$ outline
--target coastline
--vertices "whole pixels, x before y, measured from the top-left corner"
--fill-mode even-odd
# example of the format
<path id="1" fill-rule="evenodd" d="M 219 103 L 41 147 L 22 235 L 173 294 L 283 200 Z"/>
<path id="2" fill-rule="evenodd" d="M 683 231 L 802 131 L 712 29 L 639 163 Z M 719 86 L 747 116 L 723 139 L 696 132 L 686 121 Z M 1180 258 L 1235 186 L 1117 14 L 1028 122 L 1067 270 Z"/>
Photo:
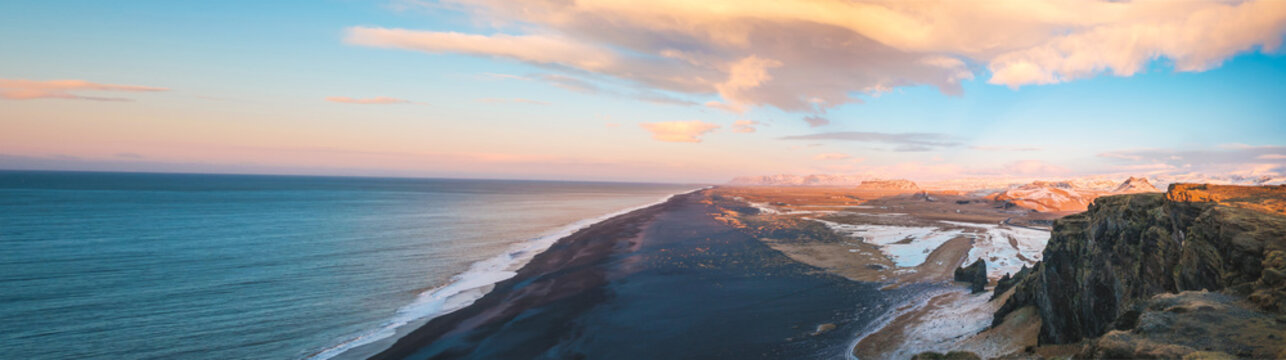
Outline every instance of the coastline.
<path id="1" fill-rule="evenodd" d="M 761 358 L 834 358 L 847 353 L 850 338 L 887 310 L 889 302 L 876 284 L 855 282 L 790 259 L 755 239 L 716 220 L 709 190 L 673 196 L 668 201 L 600 222 L 557 241 L 473 304 L 430 320 L 370 359 L 589 357 L 594 358 L 672 358 L 676 357 Z"/>
<path id="2" fill-rule="evenodd" d="M 711 188 L 708 186 L 672 194 L 654 202 L 619 210 L 591 218 L 584 219 L 555 229 L 541 236 L 515 243 L 503 253 L 474 263 L 466 270 L 451 277 L 447 283 L 422 292 L 410 303 L 402 307 L 386 322 L 377 328 L 353 335 L 338 343 L 306 356 L 306 360 L 353 359 L 364 359 L 386 350 L 402 338 L 436 318 L 446 315 L 471 305 L 491 292 L 497 284 L 517 275 L 519 270 L 560 241 L 588 228 L 610 220 L 661 205 L 678 197 Z"/>

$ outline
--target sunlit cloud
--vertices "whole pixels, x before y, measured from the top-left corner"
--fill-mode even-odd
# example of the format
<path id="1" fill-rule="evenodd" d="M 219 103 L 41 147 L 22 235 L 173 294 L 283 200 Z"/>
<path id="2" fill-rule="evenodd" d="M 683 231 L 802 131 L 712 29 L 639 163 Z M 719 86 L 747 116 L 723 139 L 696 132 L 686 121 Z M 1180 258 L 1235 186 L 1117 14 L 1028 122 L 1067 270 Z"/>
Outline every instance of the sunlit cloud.
<path id="1" fill-rule="evenodd" d="M 946 147 L 952 147 L 961 145 L 953 136 L 937 133 L 897 133 L 863 132 L 849 131 L 851 132 L 836 132 L 789 136 L 778 138 L 784 140 L 835 140 L 885 144 L 896 145 L 891 150 L 901 152 L 915 152 L 930 151 Z"/>
<path id="2" fill-rule="evenodd" d="M 639 123 L 642 128 L 652 133 L 653 139 L 665 142 L 690 142 L 694 143 L 701 142 L 700 137 L 719 128 L 719 125 L 695 120 L 691 121 L 679 121 L 644 123 Z"/>
<path id="3" fill-rule="evenodd" d="M 844 160 L 852 158 L 850 155 L 842 153 L 824 153 L 820 154 L 814 155 L 814 159 L 819 160 Z"/>
<path id="4" fill-rule="evenodd" d="M 169 89 L 156 87 L 96 83 L 83 80 L 58 80 L 40 81 L 17 79 L 0 79 L 0 99 L 19 100 L 48 99 L 62 99 L 108 101 L 132 101 L 127 98 L 78 95 L 77 93 L 86 92 L 154 92 L 165 91 Z"/>
<path id="5" fill-rule="evenodd" d="M 1233 174 L 1249 176 L 1268 175 L 1286 175 L 1286 150 L 1286 146 L 1271 145 L 1257 146 L 1241 144 L 1225 144 L 1213 148 L 1199 149 L 1148 149 L 1126 150 L 1102 153 L 1099 157 L 1113 159 L 1115 168 L 1134 168 L 1162 170 L 1172 170 L 1177 169 L 1215 174 Z"/>
<path id="6" fill-rule="evenodd" d="M 1043 149 L 1039 147 L 1021 146 L 972 146 L 968 149 L 982 151 L 1007 152 L 1021 152 L 1042 151 Z"/>
<path id="7" fill-rule="evenodd" d="M 701 1 L 663 0 L 640 4 L 613 0 L 549 1 L 449 0 L 439 5 L 461 10 L 494 27 L 494 33 L 482 34 L 361 27 L 349 28 L 345 41 L 358 45 L 503 58 L 546 67 L 570 74 L 584 73 L 624 80 L 647 88 L 700 96 L 718 96 L 704 105 L 737 113 L 762 106 L 811 115 L 805 118 L 813 127 L 827 124 L 821 116 L 829 108 L 858 102 L 901 87 L 927 85 L 951 95 L 963 93 L 961 82 L 985 75 L 988 83 L 1013 87 L 1064 82 L 1106 74 L 1131 77 L 1157 58 L 1167 60 L 1176 71 L 1202 71 L 1214 68 L 1235 54 L 1254 51 L 1275 52 L 1286 29 L 1286 2 L 1270 0 L 1224 2 L 1003 0 L 982 5 L 958 1 L 901 2 L 825 0 L 796 2 L 771 0 Z"/>
<path id="8" fill-rule="evenodd" d="M 547 105 L 551 103 L 543 101 L 521 98 L 482 98 L 477 100 L 478 102 L 493 104 L 510 103 L 532 104 L 537 105 Z"/>
<path id="9" fill-rule="evenodd" d="M 326 97 L 325 101 L 338 103 L 359 104 L 378 104 L 382 105 L 399 104 L 408 104 L 413 103 L 408 100 L 389 97 L 377 97 L 364 99 L 338 96 L 333 96 L 331 97 Z"/>
<path id="10" fill-rule="evenodd" d="M 731 131 L 735 133 L 752 133 L 756 131 L 756 127 L 755 126 L 759 125 L 759 122 L 748 120 L 740 119 L 742 120 L 736 120 L 732 126 Z"/>
<path id="11" fill-rule="evenodd" d="M 829 119 L 814 115 L 809 115 L 811 116 L 806 116 L 802 119 L 811 127 L 817 127 L 827 125 L 830 123 Z"/>
<path id="12" fill-rule="evenodd" d="M 412 30 L 365 27 L 353 27 L 348 29 L 345 41 L 351 44 L 376 47 L 396 48 L 436 53 L 457 53 L 492 56 L 543 64 L 565 64 L 585 70 L 600 70 L 616 62 L 616 56 L 609 51 L 565 37 L 544 35 L 517 35 L 497 34 L 492 36 L 449 32 L 417 31 Z"/>

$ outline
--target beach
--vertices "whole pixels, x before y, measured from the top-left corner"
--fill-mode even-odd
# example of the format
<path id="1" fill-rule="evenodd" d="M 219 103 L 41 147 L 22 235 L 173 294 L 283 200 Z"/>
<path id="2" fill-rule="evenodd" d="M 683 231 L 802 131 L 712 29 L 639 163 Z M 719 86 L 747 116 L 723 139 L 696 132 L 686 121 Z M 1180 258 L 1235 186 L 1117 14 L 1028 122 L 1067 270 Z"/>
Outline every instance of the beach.
<path id="1" fill-rule="evenodd" d="M 849 352 L 852 339 L 916 288 L 879 292 L 879 284 L 853 281 L 792 259 L 715 218 L 719 213 L 708 190 L 674 197 L 667 202 L 606 220 L 565 237 L 523 266 L 513 278 L 497 283 L 492 291 L 469 306 L 433 319 L 371 359 L 508 358 L 595 358 L 630 359 L 683 358 L 843 358 Z"/>

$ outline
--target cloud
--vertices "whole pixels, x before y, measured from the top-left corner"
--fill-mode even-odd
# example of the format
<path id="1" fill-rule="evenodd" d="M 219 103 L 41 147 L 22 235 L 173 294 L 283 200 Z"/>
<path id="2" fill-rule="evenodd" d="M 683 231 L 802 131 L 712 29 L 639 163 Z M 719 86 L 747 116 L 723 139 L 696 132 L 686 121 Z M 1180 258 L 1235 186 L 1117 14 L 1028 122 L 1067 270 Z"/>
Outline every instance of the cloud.
<path id="1" fill-rule="evenodd" d="M 747 106 L 761 102 L 763 94 L 754 91 L 762 84 L 772 79 L 767 70 L 773 68 L 782 66 L 781 62 L 776 60 L 760 58 L 752 55 L 736 61 L 730 64 L 728 72 L 728 79 L 724 82 L 715 84 L 714 86 L 719 95 L 728 102 L 727 108 L 739 113 L 743 112 Z"/>
<path id="2" fill-rule="evenodd" d="M 813 159 L 820 160 L 844 160 L 852 158 L 850 155 L 841 153 L 823 153 L 821 154 L 817 154 Z"/>
<path id="3" fill-rule="evenodd" d="M 560 36 L 540 35 L 516 35 L 498 34 L 490 36 L 452 32 L 438 32 L 368 27 L 352 27 L 347 30 L 346 42 L 351 44 L 376 47 L 408 49 L 434 53 L 457 53 L 500 57 L 541 64 L 562 64 L 590 71 L 604 69 L 617 61 L 615 55 L 609 51 Z"/>
<path id="4" fill-rule="evenodd" d="M 944 134 L 934 133 L 891 133 L 869 132 L 831 132 L 806 135 L 787 136 L 778 138 L 784 140 L 834 140 L 889 144 L 896 145 L 892 150 L 902 152 L 932 151 L 939 148 L 959 146 L 959 142 L 952 137 Z"/>
<path id="5" fill-rule="evenodd" d="M 484 73 L 483 76 L 493 79 L 508 79 L 532 81 L 540 81 L 570 91 L 587 94 L 603 94 L 659 104 L 685 106 L 695 106 L 699 103 L 666 95 L 660 92 L 648 89 L 633 89 L 622 91 L 608 89 L 582 77 L 560 74 L 547 73 L 528 76 L 520 76 L 504 74 Z"/>
<path id="6" fill-rule="evenodd" d="M 1204 71 L 1218 66 L 1229 57 L 1248 51 L 1276 52 L 1286 29 L 1286 2 L 1274 0 L 1187 2 L 1141 0 L 1121 1 L 1000 0 L 981 7 L 972 2 L 942 0 L 925 2 L 821 0 L 795 2 L 772 0 L 651 1 L 645 6 L 613 0 L 545 1 L 485 0 L 448 0 L 423 6 L 470 14 L 476 23 L 491 25 L 491 35 L 369 27 L 349 27 L 345 41 L 355 45 L 502 58 L 534 65 L 569 74 L 588 74 L 627 81 L 644 88 L 719 99 L 706 105 L 738 112 L 761 106 L 814 115 L 906 86 L 932 86 L 951 96 L 963 93 L 961 82 L 990 71 L 989 83 L 1012 87 L 1065 82 L 1106 73 L 1130 77 L 1154 59 L 1169 59 L 1176 71 Z"/>
<path id="7" fill-rule="evenodd" d="M 644 123 L 639 124 L 644 129 L 652 133 L 655 140 L 666 142 L 690 142 L 694 143 L 701 142 L 700 136 L 713 131 L 721 126 L 696 120 L 691 121 L 679 121 Z"/>
<path id="8" fill-rule="evenodd" d="M 365 99 L 337 96 L 333 96 L 331 97 L 326 97 L 325 101 L 338 103 L 359 104 L 408 104 L 413 102 L 407 100 L 389 97 L 377 97 Z"/>
<path id="9" fill-rule="evenodd" d="M 477 100 L 477 101 L 485 103 L 497 104 L 502 103 L 519 103 L 541 105 L 547 105 L 551 103 L 543 101 L 521 98 L 482 98 Z"/>
<path id="10" fill-rule="evenodd" d="M 1002 174 L 1010 176 L 1060 176 L 1069 174 L 1071 171 L 1064 167 L 1048 163 L 1038 160 L 1020 160 L 1005 164 L 1001 169 Z"/>
<path id="11" fill-rule="evenodd" d="M 67 99 L 105 101 L 132 101 L 126 98 L 86 96 L 74 94 L 80 92 L 94 91 L 105 92 L 154 92 L 165 91 L 169 89 L 154 87 L 95 83 L 83 80 L 58 80 L 40 81 L 16 79 L 0 79 L 0 99 L 19 100 L 48 99 Z"/>
<path id="12" fill-rule="evenodd" d="M 759 122 L 748 120 L 736 120 L 733 125 L 732 132 L 737 133 L 752 133 L 756 131 L 755 125 L 759 125 Z"/>
<path id="13" fill-rule="evenodd" d="M 1163 58 L 1171 60 L 1175 70 L 1184 72 L 1203 71 L 1216 67 L 1234 55 L 1260 48 L 1265 52 L 1274 52 L 1280 47 L 1283 33 L 1286 29 L 1286 2 L 1274 0 L 1261 1 L 1184 3 L 1143 1 L 1136 4 L 1100 4 L 1096 7 L 1107 12 L 1105 21 L 1048 39 L 1034 46 L 1003 53 L 990 60 L 989 68 L 993 74 L 988 83 L 1006 85 L 1012 88 L 1032 84 L 1052 84 L 1090 77 L 1106 72 L 1119 76 L 1131 76 L 1139 72 L 1152 60 Z"/>
<path id="14" fill-rule="evenodd" d="M 1286 168 L 1286 146 L 1269 145 L 1263 146 L 1254 146 L 1242 144 L 1226 144 L 1211 148 L 1183 149 L 1145 149 L 1125 150 L 1101 153 L 1097 156 L 1113 161 L 1118 169 L 1139 168 L 1148 168 L 1156 170 L 1179 169 L 1190 171 L 1215 174 L 1257 175 L 1266 171 L 1273 172 L 1280 168 Z"/>
<path id="15" fill-rule="evenodd" d="M 827 119 L 819 116 L 814 115 L 810 115 L 803 118 L 804 121 L 809 124 L 810 127 L 818 127 L 827 125 L 831 122 Z"/>
<path id="16" fill-rule="evenodd" d="M 972 146 L 968 149 L 974 150 L 985 151 L 1008 152 L 1019 152 L 1042 151 L 1043 149 L 1039 147 L 1013 146 Z"/>

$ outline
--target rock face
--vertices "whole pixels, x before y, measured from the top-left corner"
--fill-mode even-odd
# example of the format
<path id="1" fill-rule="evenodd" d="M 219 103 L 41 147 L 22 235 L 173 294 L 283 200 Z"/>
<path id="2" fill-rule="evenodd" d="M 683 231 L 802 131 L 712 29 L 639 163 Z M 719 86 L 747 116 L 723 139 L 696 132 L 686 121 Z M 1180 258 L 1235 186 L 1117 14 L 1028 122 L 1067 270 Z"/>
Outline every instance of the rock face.
<path id="1" fill-rule="evenodd" d="M 954 272 L 954 281 L 970 282 L 972 293 L 978 293 L 983 292 L 988 281 L 986 275 L 986 263 L 984 259 L 979 259 L 972 264 L 962 268 L 957 268 Z"/>
<path id="2" fill-rule="evenodd" d="M 915 355 L 911 357 L 911 360 L 981 360 L 981 357 L 974 353 L 961 351 L 952 351 L 945 354 L 934 352 L 926 352 Z"/>
<path id="3" fill-rule="evenodd" d="M 1014 273 L 1012 278 L 1009 274 L 1002 275 L 993 291 L 992 301 L 1010 289 L 1028 274 L 1032 271 L 1032 269 L 1024 265 L 1018 272 Z"/>
<path id="4" fill-rule="evenodd" d="M 1100 336 L 1111 330 L 1130 328 L 1153 295 L 1191 290 L 1218 291 L 1249 300 L 1258 311 L 1280 314 L 1286 309 L 1286 240 L 1286 216 L 1261 209 L 1286 199 L 1286 189 L 1213 188 L 1206 186 L 1173 184 L 1167 194 L 1147 193 L 1101 197 L 1087 211 L 1057 220 L 1041 262 L 1028 274 L 1017 279 L 1014 293 L 994 316 L 994 324 L 999 324 L 1007 314 L 1026 306 L 1035 306 L 1043 319 L 1038 340 L 1043 344 L 1063 344 Z M 1250 197 L 1232 194 L 1259 194 Z"/>
<path id="5" fill-rule="evenodd" d="M 893 180 L 870 180 L 862 181 L 857 187 L 857 189 L 862 190 L 900 191 L 915 191 L 920 189 L 914 182 L 903 179 L 895 179 Z"/>
<path id="6" fill-rule="evenodd" d="M 1200 184 L 1174 184 L 1166 195 L 1168 200 L 1179 202 L 1214 202 L 1222 205 L 1245 208 L 1286 215 L 1286 185 L 1268 186 L 1243 186 Z"/>
<path id="7" fill-rule="evenodd" d="M 1229 358 L 1282 359 L 1286 356 L 1286 322 L 1279 321 L 1269 314 L 1248 308 L 1238 298 L 1226 294 L 1188 291 L 1177 294 L 1168 293 L 1156 295 L 1143 306 L 1141 312 L 1121 322 L 1122 326 L 1089 343 L 1078 357 L 1117 359 L 1169 358 Z"/>

